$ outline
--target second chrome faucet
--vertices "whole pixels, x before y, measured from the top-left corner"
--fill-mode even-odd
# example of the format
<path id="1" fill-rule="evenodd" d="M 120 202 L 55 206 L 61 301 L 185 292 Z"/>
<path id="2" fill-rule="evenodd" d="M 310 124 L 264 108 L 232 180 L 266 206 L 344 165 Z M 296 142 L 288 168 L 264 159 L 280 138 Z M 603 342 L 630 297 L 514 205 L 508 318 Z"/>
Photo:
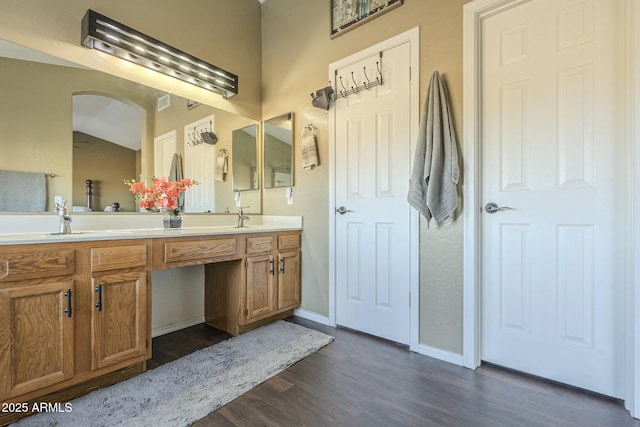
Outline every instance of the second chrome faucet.
<path id="1" fill-rule="evenodd" d="M 251 206 L 244 206 L 240 208 L 238 212 L 238 217 L 237 224 L 236 228 L 241 228 L 245 227 L 244 222 L 246 220 L 250 220 L 250 216 L 244 215 L 244 213 L 243 209 L 249 208 Z"/>

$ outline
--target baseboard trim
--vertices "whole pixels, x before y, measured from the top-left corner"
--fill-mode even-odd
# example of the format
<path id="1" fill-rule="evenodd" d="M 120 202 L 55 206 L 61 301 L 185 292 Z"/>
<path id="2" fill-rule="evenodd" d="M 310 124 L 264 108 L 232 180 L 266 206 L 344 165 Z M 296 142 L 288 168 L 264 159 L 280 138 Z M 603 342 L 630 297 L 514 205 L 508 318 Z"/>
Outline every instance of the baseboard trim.
<path id="1" fill-rule="evenodd" d="M 463 355 L 439 349 L 423 344 L 419 344 L 417 347 L 416 352 L 423 355 L 460 366 L 463 366 Z M 328 326 L 335 326 L 330 323 L 329 318 L 303 308 L 294 309 L 294 315 L 309 320 Z"/>
<path id="2" fill-rule="evenodd" d="M 170 324 L 152 329 L 152 338 L 163 335 L 183 329 L 189 327 L 197 325 L 205 322 L 204 314 L 196 317 L 189 319 L 184 320 L 180 322 Z"/>
<path id="3" fill-rule="evenodd" d="M 329 322 L 329 318 L 308 310 L 302 308 L 294 309 L 294 315 L 314 322 L 322 324 L 326 326 L 334 326 Z"/>
<path id="4" fill-rule="evenodd" d="M 443 361 L 454 364 L 459 366 L 463 366 L 463 355 L 439 349 L 423 344 L 419 344 L 416 352 L 420 354 L 424 355 Z"/>

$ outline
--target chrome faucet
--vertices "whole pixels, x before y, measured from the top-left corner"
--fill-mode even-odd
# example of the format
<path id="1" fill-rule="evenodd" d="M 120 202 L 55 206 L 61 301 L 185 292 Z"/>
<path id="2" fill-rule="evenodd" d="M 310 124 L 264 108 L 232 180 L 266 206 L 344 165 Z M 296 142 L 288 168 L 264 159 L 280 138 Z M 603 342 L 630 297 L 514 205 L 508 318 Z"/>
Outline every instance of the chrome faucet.
<path id="1" fill-rule="evenodd" d="M 238 214 L 238 221 L 236 229 L 237 228 L 241 228 L 245 227 L 244 222 L 246 220 L 250 220 L 250 217 L 245 215 L 244 214 L 243 209 L 251 207 L 249 206 L 243 206 L 245 207 L 240 207 Z"/>
<path id="2" fill-rule="evenodd" d="M 55 209 L 59 216 L 60 223 L 59 230 L 58 234 L 72 234 L 71 228 L 71 224 L 72 218 L 71 218 L 69 209 L 66 205 L 66 203 L 63 199 L 62 203 L 55 203 Z"/>

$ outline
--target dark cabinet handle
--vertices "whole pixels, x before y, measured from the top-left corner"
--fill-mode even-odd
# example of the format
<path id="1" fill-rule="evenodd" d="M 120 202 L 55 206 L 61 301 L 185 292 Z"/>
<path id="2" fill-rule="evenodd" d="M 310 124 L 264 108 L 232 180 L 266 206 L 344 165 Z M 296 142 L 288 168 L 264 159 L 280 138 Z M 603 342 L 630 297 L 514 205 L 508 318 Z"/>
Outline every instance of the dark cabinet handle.
<path id="1" fill-rule="evenodd" d="M 276 260 L 272 259 L 268 262 L 270 262 L 270 274 L 273 275 L 275 274 L 275 261 Z"/>
<path id="2" fill-rule="evenodd" d="M 67 315 L 67 317 L 71 318 L 72 316 L 72 293 L 71 289 L 68 289 L 64 294 L 65 297 L 67 297 L 67 307 L 64 311 Z"/>
<path id="3" fill-rule="evenodd" d="M 100 283 L 95 289 L 95 290 L 97 293 L 97 302 L 95 305 L 95 307 L 99 310 L 97 311 L 102 311 L 102 286 Z"/>
<path id="4" fill-rule="evenodd" d="M 281 273 L 285 273 L 285 259 L 283 256 L 280 260 L 280 271 Z"/>

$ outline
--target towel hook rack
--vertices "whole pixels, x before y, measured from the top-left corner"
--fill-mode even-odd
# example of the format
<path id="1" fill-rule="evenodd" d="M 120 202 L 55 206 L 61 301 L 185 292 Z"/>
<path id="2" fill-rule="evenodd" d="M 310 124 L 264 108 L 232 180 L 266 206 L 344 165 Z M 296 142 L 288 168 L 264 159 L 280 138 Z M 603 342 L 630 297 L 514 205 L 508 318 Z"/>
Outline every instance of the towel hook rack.
<path id="1" fill-rule="evenodd" d="M 204 143 L 204 141 L 198 138 L 197 134 L 196 133 L 197 129 L 194 125 L 193 132 L 188 134 L 190 140 L 187 144 L 191 146 L 196 146 Z"/>
<path id="2" fill-rule="evenodd" d="M 355 85 L 355 89 L 352 85 L 352 89 L 353 93 L 357 94 L 358 92 L 359 86 L 357 82 L 356 82 L 354 77 L 354 73 L 352 70 L 351 74 L 352 80 Z"/>
<path id="3" fill-rule="evenodd" d="M 371 81 L 366 72 L 366 66 L 362 68 L 366 82 L 360 85 L 356 81 L 354 72 L 351 72 L 351 78 L 355 86 L 351 86 L 351 89 L 346 89 L 343 82 L 342 76 L 338 76 L 338 70 L 335 70 L 336 82 L 339 78 L 342 89 L 341 91 L 335 90 L 336 96 L 335 94 L 336 99 L 345 98 L 350 95 L 357 94 L 364 89 L 369 90 L 374 87 L 383 85 L 383 77 L 381 67 L 383 52 L 379 52 L 379 59 L 376 63 L 376 67 L 377 73 L 375 81 Z M 338 87 L 336 83 L 336 89 Z M 331 81 L 329 83 L 331 86 Z"/>
<path id="4" fill-rule="evenodd" d="M 340 90 L 340 94 L 344 94 L 341 96 L 345 97 L 348 96 L 348 92 L 344 85 L 342 80 L 342 76 L 340 76 L 340 83 L 344 91 L 345 92 L 341 91 Z"/>
<path id="5" fill-rule="evenodd" d="M 371 86 L 371 82 L 366 72 L 366 66 L 363 66 L 363 73 L 367 81 L 368 82 L 364 84 L 364 86 L 366 90 L 370 90 Z"/>

